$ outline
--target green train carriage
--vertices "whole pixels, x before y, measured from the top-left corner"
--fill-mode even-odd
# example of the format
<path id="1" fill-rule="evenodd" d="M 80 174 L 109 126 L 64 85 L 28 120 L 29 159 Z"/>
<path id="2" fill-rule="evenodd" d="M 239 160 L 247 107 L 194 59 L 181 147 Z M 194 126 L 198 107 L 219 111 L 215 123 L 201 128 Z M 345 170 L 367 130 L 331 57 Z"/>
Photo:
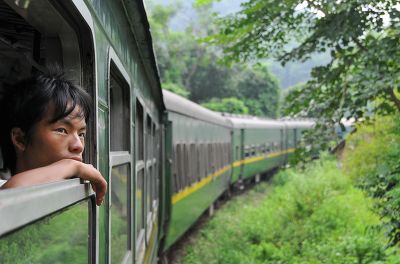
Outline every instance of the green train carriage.
<path id="1" fill-rule="evenodd" d="M 304 131 L 311 129 L 314 127 L 315 123 L 314 121 L 310 119 L 306 119 L 302 120 L 301 119 L 295 120 L 297 119 L 293 120 L 287 119 L 289 120 L 283 120 L 283 121 L 285 125 L 285 138 L 283 143 L 286 147 L 287 151 L 287 155 L 285 163 L 286 163 L 289 158 L 294 154 L 295 149 L 299 147 L 303 132 Z"/>
<path id="2" fill-rule="evenodd" d="M 166 142 L 170 142 L 170 146 L 166 148 L 172 153 L 165 153 L 172 165 L 169 176 L 170 180 L 170 196 L 165 202 L 171 201 L 168 220 L 165 240 L 163 247 L 164 251 L 168 248 L 178 239 L 194 224 L 204 211 L 208 209 L 229 186 L 231 170 L 231 125 L 229 121 L 217 114 L 173 93 L 163 90 L 164 98 L 167 111 L 168 120 L 171 124 L 171 138 L 166 138 Z"/>
<path id="3" fill-rule="evenodd" d="M 0 195 L 0 263 L 146 263 L 155 262 L 158 244 L 160 198 L 158 189 L 162 179 L 162 142 L 163 136 L 162 115 L 164 107 L 146 14 L 142 1 L 85 1 L 81 0 L 59 1 L 49 0 L 21 1 L 0 0 L 0 84 L 12 83 L 29 75 L 35 71 L 45 71 L 44 65 L 56 63 L 63 67 L 68 77 L 76 81 L 92 95 L 95 110 L 90 119 L 84 161 L 97 167 L 108 181 L 109 187 L 104 206 L 95 207 L 93 192 L 88 184 L 75 179 L 29 187 L 1 190 Z"/>
<path id="4" fill-rule="evenodd" d="M 234 184 L 242 182 L 256 175 L 258 176 L 263 173 L 271 170 L 284 164 L 286 152 L 286 148 L 282 143 L 284 139 L 285 126 L 283 122 L 275 120 L 244 116 L 228 116 L 226 117 L 232 122 L 233 128 L 233 164 L 232 183 Z"/>

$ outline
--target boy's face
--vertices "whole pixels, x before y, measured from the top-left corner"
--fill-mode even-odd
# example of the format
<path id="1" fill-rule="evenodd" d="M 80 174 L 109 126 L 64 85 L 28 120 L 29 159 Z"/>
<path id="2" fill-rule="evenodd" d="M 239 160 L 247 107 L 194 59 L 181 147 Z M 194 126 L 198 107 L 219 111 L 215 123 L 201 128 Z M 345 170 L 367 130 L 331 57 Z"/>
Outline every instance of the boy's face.
<path id="1" fill-rule="evenodd" d="M 66 117 L 59 120 L 53 123 L 49 123 L 52 117 L 52 110 L 50 106 L 44 118 L 35 125 L 33 133 L 22 154 L 22 161 L 25 162 L 24 167 L 27 169 L 31 169 L 46 166 L 62 159 L 72 159 L 82 161 L 82 155 L 84 148 L 86 132 L 86 123 L 84 117 L 79 116 L 80 110 L 79 106 L 76 106 L 74 110 Z"/>

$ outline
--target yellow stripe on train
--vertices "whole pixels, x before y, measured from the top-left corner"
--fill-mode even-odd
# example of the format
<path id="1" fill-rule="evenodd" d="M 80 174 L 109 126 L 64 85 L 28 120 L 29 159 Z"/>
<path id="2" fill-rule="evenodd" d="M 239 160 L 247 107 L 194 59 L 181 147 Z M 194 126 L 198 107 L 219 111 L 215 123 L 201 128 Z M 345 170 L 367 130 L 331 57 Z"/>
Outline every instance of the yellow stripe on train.
<path id="1" fill-rule="evenodd" d="M 194 192 L 198 190 L 210 182 L 214 178 L 221 176 L 224 173 L 231 168 L 231 165 L 227 165 L 221 169 L 211 174 L 204 178 L 199 182 L 187 187 L 183 190 L 172 197 L 172 204 L 174 204 L 188 196 Z"/>
<path id="2" fill-rule="evenodd" d="M 175 204 L 181 200 L 195 192 L 207 184 L 212 181 L 212 179 L 220 176 L 232 167 L 231 165 L 227 165 L 221 169 L 212 174 L 211 174 L 204 178 L 199 182 L 187 187 L 183 190 L 176 194 L 172 196 L 172 204 Z M 285 154 L 290 153 L 295 151 L 294 147 L 284 151 L 282 151 L 273 153 L 266 155 L 255 157 L 250 158 L 238 161 L 233 162 L 233 167 L 236 167 L 241 165 L 242 164 L 247 164 L 255 162 L 262 160 L 279 156 Z"/>

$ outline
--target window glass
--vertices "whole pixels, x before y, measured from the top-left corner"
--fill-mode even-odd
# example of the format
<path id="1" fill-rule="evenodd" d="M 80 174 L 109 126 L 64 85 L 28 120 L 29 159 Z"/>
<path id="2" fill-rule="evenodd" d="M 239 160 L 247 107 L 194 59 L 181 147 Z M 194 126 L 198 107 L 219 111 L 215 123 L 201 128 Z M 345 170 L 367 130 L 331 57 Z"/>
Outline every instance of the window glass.
<path id="1" fill-rule="evenodd" d="M 178 169 L 177 156 L 177 147 L 176 144 L 173 148 L 173 161 L 171 165 L 172 165 L 173 179 L 173 184 L 174 192 L 177 192 L 179 189 L 178 185 L 179 181 Z"/>
<path id="2" fill-rule="evenodd" d="M 141 167 L 136 169 L 136 195 L 135 206 L 136 228 L 136 240 L 140 239 L 141 233 L 145 226 L 144 216 L 145 204 L 145 174 L 146 164 L 144 158 L 145 158 L 144 147 L 144 110 L 139 100 L 136 100 L 136 140 L 135 144 L 136 148 L 136 166 L 141 165 Z M 141 241 L 137 241 L 138 245 L 144 241 L 139 240 Z"/>
<path id="3" fill-rule="evenodd" d="M 198 143 L 196 146 L 196 157 L 197 155 L 196 164 L 196 175 L 197 181 L 200 181 L 202 177 L 201 167 L 203 166 L 201 166 L 202 162 L 201 159 L 200 146 Z"/>
<path id="4" fill-rule="evenodd" d="M 212 145 L 213 144 L 207 144 L 207 148 L 208 156 L 207 154 L 208 160 L 208 174 L 210 174 L 214 171 L 211 170 L 213 170 L 212 165 L 213 167 L 212 162 L 213 158 Z"/>
<path id="5" fill-rule="evenodd" d="M 130 168 L 129 164 L 126 164 L 114 167 L 113 166 L 111 173 L 112 182 L 111 187 L 111 250 L 111 263 L 120 263 L 123 259 L 127 250 L 129 250 L 129 219 L 129 214 L 127 210 L 129 202 L 129 174 Z"/>
<path id="6" fill-rule="evenodd" d="M 88 237 L 89 233 L 89 229 L 88 200 L 86 200 L 54 214 L 5 236 L 1 237 L 0 242 L 0 263 L 4 264 L 27 263 L 88 263 L 89 249 Z"/>
<path id="7" fill-rule="evenodd" d="M 193 183 L 197 181 L 196 177 L 197 173 L 197 155 L 195 147 L 195 144 L 190 144 L 190 164 L 190 173 L 191 183 Z"/>
<path id="8" fill-rule="evenodd" d="M 131 232 L 130 222 L 131 207 L 130 203 L 131 167 L 131 150 L 130 129 L 131 125 L 130 116 L 130 100 L 129 85 L 124 78 L 112 60 L 110 66 L 110 156 L 111 160 L 110 185 L 110 190 L 109 194 L 111 203 L 110 208 L 109 231 L 110 229 L 110 243 L 109 245 L 111 253 L 109 257 L 111 263 L 121 263 L 127 253 L 131 248 L 130 242 Z"/>
<path id="9" fill-rule="evenodd" d="M 183 173 L 184 185 L 183 187 L 189 186 L 190 185 L 189 170 L 190 163 L 189 158 L 189 149 L 187 144 L 183 144 L 184 149 L 183 160 L 184 160 L 183 165 Z"/>
<path id="10" fill-rule="evenodd" d="M 180 190 L 183 188 L 184 182 L 184 178 L 183 180 L 184 175 L 183 170 L 183 161 L 182 148 L 182 144 L 178 144 L 177 147 L 177 154 L 176 158 L 177 170 L 178 190 Z"/>
<path id="11" fill-rule="evenodd" d="M 138 237 L 140 233 L 140 231 L 144 228 L 143 213 L 144 209 L 143 208 L 143 192 L 144 176 L 144 172 L 145 171 L 141 170 L 137 173 L 136 186 L 136 233 Z"/>
<path id="12" fill-rule="evenodd" d="M 150 212 L 152 207 L 151 204 L 151 198 L 152 194 L 151 192 L 152 180 L 153 180 L 151 176 L 152 176 L 153 166 L 150 166 L 148 170 L 148 174 L 146 178 L 146 212 L 148 213 Z"/>
<path id="13" fill-rule="evenodd" d="M 152 150 L 153 144 L 153 139 L 151 129 L 151 119 L 147 114 L 146 123 L 146 154 L 147 160 L 151 159 L 153 156 Z"/>
<path id="14" fill-rule="evenodd" d="M 143 128 L 143 108 L 138 99 L 136 102 L 136 150 L 137 160 L 143 160 L 144 158 L 144 148 L 143 150 L 144 145 Z"/>
<path id="15" fill-rule="evenodd" d="M 111 106 L 110 117 L 110 133 L 111 131 L 110 140 L 111 138 L 110 147 L 111 151 L 121 151 L 130 149 L 130 142 L 129 127 L 130 121 L 129 98 L 129 88 L 127 83 L 119 76 L 114 72 L 116 71 L 111 63 L 110 95 L 110 102 Z"/>

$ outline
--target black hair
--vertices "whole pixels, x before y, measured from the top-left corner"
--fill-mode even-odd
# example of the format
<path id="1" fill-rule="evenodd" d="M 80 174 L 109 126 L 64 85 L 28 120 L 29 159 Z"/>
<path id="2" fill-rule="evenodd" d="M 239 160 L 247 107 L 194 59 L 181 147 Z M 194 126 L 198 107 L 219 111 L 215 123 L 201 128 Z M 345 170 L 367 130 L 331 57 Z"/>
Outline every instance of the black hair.
<path id="1" fill-rule="evenodd" d="M 16 155 L 14 147 L 12 143 L 10 133 L 12 128 L 17 127 L 21 129 L 25 134 L 26 143 L 28 144 L 34 131 L 34 126 L 44 118 L 51 104 L 53 110 L 49 123 L 53 123 L 67 116 L 74 110 L 76 106 L 80 106 L 80 111 L 78 115 L 88 121 L 91 110 L 91 99 L 88 93 L 83 89 L 69 80 L 65 78 L 64 74 L 59 67 L 48 68 L 48 73 L 38 73 L 11 86 L 4 86 L 0 94 L 0 120 L 1 124 L 0 133 L 0 144 L 3 156 L 3 161 L 4 167 L 14 172 L 16 164 Z"/>

